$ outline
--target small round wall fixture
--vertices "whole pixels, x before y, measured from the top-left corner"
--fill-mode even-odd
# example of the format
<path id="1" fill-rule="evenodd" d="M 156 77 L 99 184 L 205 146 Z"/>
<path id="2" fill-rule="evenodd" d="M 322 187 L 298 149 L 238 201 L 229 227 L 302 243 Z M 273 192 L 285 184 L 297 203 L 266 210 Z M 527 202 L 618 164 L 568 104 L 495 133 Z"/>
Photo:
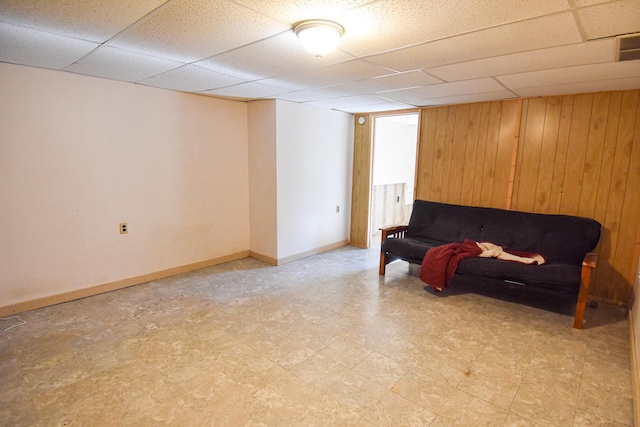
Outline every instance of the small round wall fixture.
<path id="1" fill-rule="evenodd" d="M 361 126 L 362 125 L 366 122 L 366 120 L 364 116 L 360 116 L 359 118 L 358 116 L 358 122 Z"/>
<path id="2" fill-rule="evenodd" d="M 340 39 L 344 33 L 344 28 L 339 24 L 335 22 L 327 20 L 316 19 L 314 20 L 307 20 L 299 22 L 294 25 L 293 29 L 305 49 L 312 53 L 318 58 L 334 50 L 337 46 Z"/>

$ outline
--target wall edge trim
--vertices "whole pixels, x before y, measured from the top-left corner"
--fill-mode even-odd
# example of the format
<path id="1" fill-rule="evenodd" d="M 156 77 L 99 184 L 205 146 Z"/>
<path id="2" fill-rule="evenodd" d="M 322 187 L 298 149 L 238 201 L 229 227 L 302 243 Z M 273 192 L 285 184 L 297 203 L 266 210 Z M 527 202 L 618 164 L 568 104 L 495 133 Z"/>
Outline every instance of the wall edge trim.
<path id="1" fill-rule="evenodd" d="M 277 259 L 277 265 L 280 265 L 298 260 L 304 258 L 318 254 L 349 245 L 348 239 L 346 239 L 341 241 L 331 244 L 320 247 L 296 254 L 290 256 Z"/>
<path id="2" fill-rule="evenodd" d="M 640 427 L 640 404 L 638 400 L 640 397 L 640 375 L 638 363 L 637 344 L 635 338 L 634 322 L 632 310 L 629 310 L 629 333 L 631 360 L 632 391 L 633 395 L 633 409 L 634 427 Z"/>
<path id="3" fill-rule="evenodd" d="M 58 294 L 33 299 L 4 306 L 0 306 L 0 316 L 11 315 L 27 311 L 63 303 L 120 289 L 196 270 L 244 258 L 249 257 L 250 251 L 243 251 L 198 262 L 149 273 L 133 277 L 88 287 Z"/>
<path id="4" fill-rule="evenodd" d="M 278 265 L 277 260 L 276 258 L 259 253 L 258 252 L 250 251 L 249 257 L 250 255 L 250 257 L 266 263 L 271 265 L 276 266 Z"/>

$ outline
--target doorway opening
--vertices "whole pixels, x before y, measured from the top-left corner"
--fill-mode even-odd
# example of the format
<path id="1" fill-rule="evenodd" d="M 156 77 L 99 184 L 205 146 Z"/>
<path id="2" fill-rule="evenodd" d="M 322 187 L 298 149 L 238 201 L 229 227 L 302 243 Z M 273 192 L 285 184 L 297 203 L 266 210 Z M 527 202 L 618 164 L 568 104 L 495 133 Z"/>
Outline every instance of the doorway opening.
<path id="1" fill-rule="evenodd" d="M 373 161 L 372 166 L 370 220 L 370 242 L 379 241 L 381 232 L 380 228 L 398 225 L 407 224 L 412 212 L 414 197 L 418 134 L 419 112 L 379 116 L 374 118 L 373 135 Z"/>

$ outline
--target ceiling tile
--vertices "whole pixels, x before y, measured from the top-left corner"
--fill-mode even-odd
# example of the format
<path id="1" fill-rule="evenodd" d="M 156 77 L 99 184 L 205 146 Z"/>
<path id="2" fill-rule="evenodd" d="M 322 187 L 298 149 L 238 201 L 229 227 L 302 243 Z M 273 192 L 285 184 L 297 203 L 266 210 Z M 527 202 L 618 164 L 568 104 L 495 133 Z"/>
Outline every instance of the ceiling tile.
<path id="1" fill-rule="evenodd" d="M 134 82 L 148 78 L 185 65 L 186 64 L 182 63 L 125 51 L 107 46 L 103 46 L 82 59 L 78 62 L 73 64 L 64 70 L 99 77 L 130 82 Z"/>
<path id="2" fill-rule="evenodd" d="M 548 0 L 526 1 L 500 0 L 485 1 L 467 0 L 434 0 L 427 2 L 421 1 L 387 0 L 373 3 L 339 15 L 338 20 L 346 29 L 341 46 L 344 50 L 357 56 L 368 55 L 415 44 L 444 38 L 481 29 L 549 14 L 569 10 L 567 0 Z"/>
<path id="3" fill-rule="evenodd" d="M 392 71 L 381 66 L 360 60 L 354 60 L 334 65 L 279 77 L 277 80 L 284 82 L 275 86 L 289 87 L 283 84 L 295 85 L 299 85 L 301 89 L 306 88 L 316 88 L 328 86 L 385 75 L 391 73 Z"/>
<path id="4" fill-rule="evenodd" d="M 443 105 L 450 105 L 468 103 L 484 102 L 489 101 L 516 98 L 518 96 L 511 91 L 505 90 L 501 90 L 503 91 L 488 92 L 477 94 L 469 94 L 428 99 L 422 100 L 416 103 L 416 104 L 420 106 Z"/>
<path id="5" fill-rule="evenodd" d="M 438 84 L 411 89 L 387 92 L 378 95 L 394 101 L 412 103 L 427 99 L 469 94 L 475 94 L 501 91 L 506 89 L 492 78 L 485 78 L 473 80 Z"/>
<path id="6" fill-rule="evenodd" d="M 291 101 L 296 102 L 304 102 L 315 101 L 332 98 L 336 98 L 336 95 L 328 92 L 309 90 L 301 90 L 283 94 L 278 96 L 278 99 L 282 99 Z"/>
<path id="7" fill-rule="evenodd" d="M 367 110 L 371 106 L 380 109 L 514 97 L 516 91 L 533 96 L 572 89 L 598 91 L 637 84 L 639 60 L 617 65 L 614 61 L 614 39 L 609 35 L 638 31 L 639 0 L 350 0 L 0 0 L 0 61 L 54 69 L 175 90 L 239 99 L 279 98 L 296 102 L 319 102 L 327 108 Z M 346 32 L 337 50 L 318 60 L 303 49 L 292 31 L 292 23 L 306 19 L 332 19 L 344 25 Z M 587 42 L 587 36 L 604 38 Z"/>
<path id="8" fill-rule="evenodd" d="M 339 13 L 349 10 L 373 1 L 374 0 L 298 0 L 294 1 L 286 0 L 238 0 L 238 2 L 265 15 L 284 23 L 293 24 L 299 21 L 310 19 L 326 19 L 335 20 Z"/>
<path id="9" fill-rule="evenodd" d="M 278 35 L 238 49 L 223 53 L 196 63 L 198 66 L 247 80 L 255 80 L 265 78 L 317 68 L 353 59 L 353 57 L 343 52 L 337 50 L 319 59 L 304 49 L 293 31 L 287 31 Z"/>
<path id="10" fill-rule="evenodd" d="M 137 52 L 184 62 L 192 62 L 266 38 L 290 29 L 288 25 L 283 24 L 266 17 L 228 0 L 177 0 L 134 27 L 115 38 L 109 45 Z"/>
<path id="11" fill-rule="evenodd" d="M 335 98 L 323 100 L 306 102 L 306 104 L 321 107 L 339 109 L 345 107 L 355 107 L 376 104 L 389 103 L 389 101 L 374 95 L 360 95 L 356 96 L 351 96 Z"/>
<path id="12" fill-rule="evenodd" d="M 166 0 L 93 0 L 71 1 L 31 0 L 2 0 L 0 4 L 0 19 L 7 22 L 16 23 L 67 36 L 98 42 L 104 42 L 166 2 Z"/>
<path id="13" fill-rule="evenodd" d="M 60 70 L 64 68 L 86 55 L 99 45 L 91 42 L 35 30 L 20 26 L 10 24 L 0 21 L 0 61 L 10 63 L 56 69 Z"/>
<path id="14" fill-rule="evenodd" d="M 215 95 L 227 97 L 231 97 L 241 99 L 262 98 L 266 98 L 285 93 L 291 92 L 290 89 L 276 87 L 254 82 L 247 82 L 249 83 L 244 83 L 219 89 L 201 92 L 208 95 Z"/>
<path id="15" fill-rule="evenodd" d="M 414 70 L 414 71 L 392 74 L 359 81 L 327 87 L 322 90 L 329 90 L 346 95 L 357 95 L 367 93 L 373 93 L 415 87 L 424 86 L 437 83 L 442 83 L 442 81 L 429 75 L 421 70 Z"/>
<path id="16" fill-rule="evenodd" d="M 436 66 L 513 53 L 581 42 L 582 39 L 571 13 L 563 13 L 556 15 L 550 16 L 507 25 L 436 41 L 367 58 L 368 61 L 401 71 L 406 71 L 414 69 L 428 69 Z"/>
<path id="17" fill-rule="evenodd" d="M 541 87 L 553 85 L 596 81 L 634 77 L 640 76 L 640 61 L 628 61 L 624 62 L 620 62 L 586 65 L 553 69 L 529 72 L 495 77 L 508 88 L 512 89 L 536 87 Z"/>
<path id="18" fill-rule="evenodd" d="M 341 107 L 340 110 L 341 111 L 352 113 L 362 113 L 381 112 L 403 110 L 415 108 L 415 106 L 401 103 L 387 102 L 388 103 L 373 104 L 364 106 L 350 107 Z"/>
<path id="19" fill-rule="evenodd" d="M 613 36 L 631 33 L 640 32 L 640 0 L 623 0 L 621 1 L 603 4 L 578 10 L 577 14 L 588 39 L 593 39 Z"/>
<path id="20" fill-rule="evenodd" d="M 193 65 L 189 65 L 140 81 L 139 83 L 151 86 L 180 91 L 204 92 L 205 91 L 241 83 L 244 82 L 242 80 L 222 74 L 213 72 Z"/>
<path id="21" fill-rule="evenodd" d="M 615 42 L 612 38 L 594 41 L 512 54 L 441 66 L 428 69 L 429 73 L 446 81 L 453 81 L 538 70 L 549 68 L 605 62 L 610 62 L 614 60 Z"/>
<path id="22" fill-rule="evenodd" d="M 630 78 L 613 79 L 589 82 L 571 83 L 528 88 L 515 89 L 512 91 L 522 97 L 532 97 L 570 94 L 585 93 L 590 93 L 595 91 L 595 87 L 599 91 L 611 91 L 634 90 L 640 88 L 640 77 L 628 77 Z"/>

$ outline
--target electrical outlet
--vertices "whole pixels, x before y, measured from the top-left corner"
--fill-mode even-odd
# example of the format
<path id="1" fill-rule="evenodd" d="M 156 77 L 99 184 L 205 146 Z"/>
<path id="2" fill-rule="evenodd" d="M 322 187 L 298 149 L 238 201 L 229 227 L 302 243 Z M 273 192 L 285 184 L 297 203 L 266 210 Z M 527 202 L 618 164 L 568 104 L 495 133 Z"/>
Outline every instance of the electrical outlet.
<path id="1" fill-rule="evenodd" d="M 128 228 L 127 223 L 120 223 L 119 226 L 120 234 L 127 234 L 128 232 Z"/>
<path id="2" fill-rule="evenodd" d="M 339 213 L 340 211 L 340 205 L 336 205 L 336 213 Z"/>

